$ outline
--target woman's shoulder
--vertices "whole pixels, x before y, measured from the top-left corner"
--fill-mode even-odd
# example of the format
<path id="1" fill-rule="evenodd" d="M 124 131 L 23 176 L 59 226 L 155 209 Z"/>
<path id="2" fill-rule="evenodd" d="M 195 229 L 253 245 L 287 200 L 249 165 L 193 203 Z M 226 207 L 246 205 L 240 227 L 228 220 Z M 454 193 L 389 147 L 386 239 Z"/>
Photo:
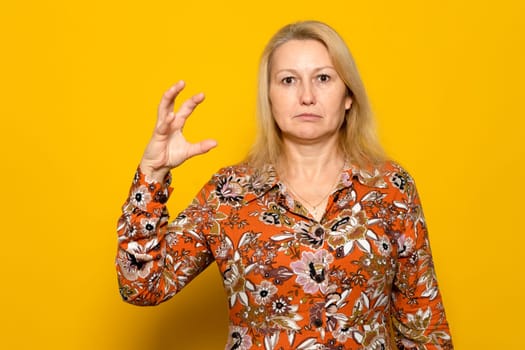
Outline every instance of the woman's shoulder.
<path id="1" fill-rule="evenodd" d="M 261 167 L 256 167 L 248 162 L 244 161 L 234 164 L 225 166 L 219 169 L 214 173 L 213 177 L 233 176 L 237 178 L 249 178 L 256 175 L 263 173 L 276 173 L 272 166 L 268 165 Z"/>
<path id="2" fill-rule="evenodd" d="M 212 177 L 209 184 L 216 188 L 218 192 L 224 193 L 224 197 L 229 193 L 234 193 L 237 199 L 243 198 L 246 200 L 250 200 L 259 196 L 266 192 L 275 186 L 277 182 L 277 178 L 274 166 L 268 165 L 261 167 L 256 167 L 248 162 L 241 162 L 236 164 L 223 167 L 218 170 Z"/>
<path id="3" fill-rule="evenodd" d="M 414 179 L 406 169 L 401 165 L 397 162 L 392 160 L 388 160 L 390 161 L 385 162 L 384 169 L 384 176 L 388 179 L 390 183 L 402 192 L 404 192 L 407 187 L 413 187 L 415 183 Z"/>
<path id="4" fill-rule="evenodd" d="M 381 171 L 384 181 L 387 182 L 389 190 L 393 192 L 396 197 L 409 202 L 413 201 L 417 196 L 417 190 L 415 180 L 406 168 L 396 161 L 390 160 L 384 163 Z"/>
<path id="5" fill-rule="evenodd" d="M 274 167 L 268 164 L 261 167 L 257 167 L 248 162 L 241 162 L 236 164 L 224 167 L 218 170 L 213 176 L 215 179 L 220 178 L 226 178 L 235 179 L 240 182 L 247 183 L 253 183 L 254 186 L 273 186 L 277 180 L 276 171 Z"/>
<path id="6" fill-rule="evenodd" d="M 414 180 L 407 170 L 397 162 L 393 160 L 386 160 L 380 164 L 373 166 L 364 168 L 354 167 L 351 169 L 354 177 L 361 183 L 370 187 L 389 189 L 397 191 L 404 192 L 405 188 L 414 186 Z"/>
<path id="7" fill-rule="evenodd" d="M 401 176 L 406 177 L 412 181 L 413 181 L 413 179 L 409 173 L 406 168 L 396 161 L 392 160 L 389 160 L 384 162 L 381 169 L 382 172 L 385 177 L 397 176 Z"/>

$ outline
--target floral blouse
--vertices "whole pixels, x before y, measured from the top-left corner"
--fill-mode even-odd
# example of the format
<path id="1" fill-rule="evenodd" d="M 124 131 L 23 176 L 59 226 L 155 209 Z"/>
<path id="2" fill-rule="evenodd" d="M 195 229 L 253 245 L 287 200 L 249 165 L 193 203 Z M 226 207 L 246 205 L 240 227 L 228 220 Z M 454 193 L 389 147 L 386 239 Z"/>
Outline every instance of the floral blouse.
<path id="1" fill-rule="evenodd" d="M 395 349 L 394 343 L 400 349 L 453 349 L 451 337 L 435 275 L 425 222 L 414 182 L 407 172 L 395 163 L 387 163 L 382 170 L 364 171 L 351 166 L 345 168 L 336 188 L 330 196 L 323 218 L 318 223 L 299 202 L 294 200 L 272 166 L 257 170 L 245 164 L 224 168 L 212 177 L 188 207 L 173 222 L 169 222 L 166 203 L 171 192 L 169 174 L 163 183 L 152 181 L 138 170 L 118 224 L 119 243 L 116 263 L 121 295 L 125 301 L 138 305 L 158 304 L 172 297 L 213 261 L 217 263 L 229 301 L 230 324 L 227 350 L 264 349 Z"/>

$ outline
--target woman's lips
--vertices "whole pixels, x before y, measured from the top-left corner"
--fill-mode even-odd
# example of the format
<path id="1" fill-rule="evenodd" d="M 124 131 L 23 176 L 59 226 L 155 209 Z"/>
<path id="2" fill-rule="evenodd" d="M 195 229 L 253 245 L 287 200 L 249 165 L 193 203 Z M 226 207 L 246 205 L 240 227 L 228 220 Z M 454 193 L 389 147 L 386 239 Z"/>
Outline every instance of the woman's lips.
<path id="1" fill-rule="evenodd" d="M 297 115 L 293 118 L 298 118 L 302 119 L 311 120 L 321 119 L 322 117 L 319 115 L 311 113 L 302 113 Z"/>

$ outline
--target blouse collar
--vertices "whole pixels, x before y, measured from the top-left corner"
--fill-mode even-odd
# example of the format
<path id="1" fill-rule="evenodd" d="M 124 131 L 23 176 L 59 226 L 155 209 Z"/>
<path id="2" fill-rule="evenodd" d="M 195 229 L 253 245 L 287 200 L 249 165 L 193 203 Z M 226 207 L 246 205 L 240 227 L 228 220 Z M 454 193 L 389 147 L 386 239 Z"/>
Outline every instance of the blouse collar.
<path id="1" fill-rule="evenodd" d="M 247 203 L 261 197 L 270 191 L 274 190 L 278 190 L 282 193 L 285 186 L 279 177 L 274 165 L 268 164 L 259 169 L 250 166 L 245 164 L 246 170 L 248 190 L 243 200 Z M 385 178 L 385 173 L 378 168 L 366 169 L 359 168 L 352 164 L 347 163 L 343 169 L 340 179 L 336 187 L 335 192 L 345 188 L 352 187 L 355 181 L 368 187 L 379 188 L 384 188 L 388 187 Z"/>

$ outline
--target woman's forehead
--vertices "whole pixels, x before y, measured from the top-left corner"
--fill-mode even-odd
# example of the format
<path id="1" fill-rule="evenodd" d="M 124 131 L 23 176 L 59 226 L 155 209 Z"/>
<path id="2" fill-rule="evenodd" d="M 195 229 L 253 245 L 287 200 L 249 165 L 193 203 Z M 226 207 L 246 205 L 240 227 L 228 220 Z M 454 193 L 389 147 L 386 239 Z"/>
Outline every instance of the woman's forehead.
<path id="1" fill-rule="evenodd" d="M 276 48 L 273 53 L 270 64 L 273 72 L 276 72 L 281 70 L 316 69 L 327 67 L 333 68 L 333 62 L 325 46 L 320 42 L 316 40 L 290 40 Z"/>

